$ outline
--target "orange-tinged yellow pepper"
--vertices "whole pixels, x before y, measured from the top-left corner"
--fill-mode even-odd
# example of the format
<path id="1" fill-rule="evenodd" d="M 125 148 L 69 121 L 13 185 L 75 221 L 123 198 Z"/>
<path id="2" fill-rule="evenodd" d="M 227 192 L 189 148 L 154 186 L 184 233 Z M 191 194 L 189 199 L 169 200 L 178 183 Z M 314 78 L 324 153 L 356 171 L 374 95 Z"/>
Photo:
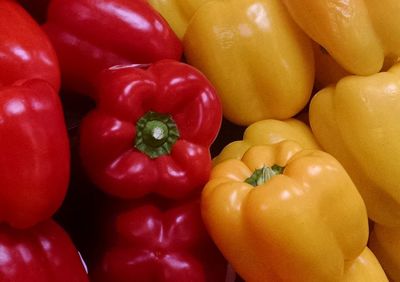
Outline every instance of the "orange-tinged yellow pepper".
<path id="1" fill-rule="evenodd" d="M 380 263 L 372 251 L 367 247 L 366 247 L 360 255 L 354 260 L 346 263 L 346 268 L 344 276 L 343 282 L 385 282 L 389 281 Z"/>
<path id="2" fill-rule="evenodd" d="M 226 145 L 220 153 L 219 155 L 214 158 L 213 163 L 215 165 L 229 158 L 241 159 L 244 153 L 253 145 L 265 145 L 278 143 L 284 140 L 290 140 L 295 141 L 305 149 L 319 149 L 319 145 L 317 144 L 313 135 L 309 127 L 302 122 L 296 119 L 291 118 L 284 121 L 272 119 L 262 120 L 254 123 L 247 127 L 243 135 L 243 140 L 234 141 Z"/>
<path id="3" fill-rule="evenodd" d="M 325 152 L 317 150 L 305 150 L 295 142 L 286 140 L 276 144 L 253 146 L 246 151 L 241 160 L 229 159 L 220 163 L 213 168 L 210 179 L 202 192 L 201 205 L 202 215 L 206 226 L 215 243 L 236 271 L 248 282 L 313 281 L 335 282 L 344 280 L 346 262 L 356 259 L 365 248 L 368 237 L 368 223 L 366 209 L 363 201 L 352 181 L 338 161 Z"/>
<path id="4" fill-rule="evenodd" d="M 382 266 L 386 272 L 389 278 L 393 281 L 400 281 L 400 227 L 389 227 L 377 224 L 374 224 L 374 226 L 370 236 L 369 242 L 369 246 L 379 260 Z"/>
<path id="5" fill-rule="evenodd" d="M 348 0 L 344 1 L 338 0 L 283 0 L 293 18 L 298 24 L 313 40 L 317 42 L 327 50 L 343 68 L 351 73 L 361 75 L 369 75 L 380 71 L 384 63 L 385 57 L 396 57 L 400 55 L 400 1 L 396 0 Z"/>
<path id="6" fill-rule="evenodd" d="M 314 42 L 313 45 L 315 64 L 315 79 L 314 90 L 320 90 L 323 88 L 336 83 L 342 78 L 351 74 L 341 67 L 323 47 L 318 44 Z M 387 71 L 391 67 L 398 61 L 398 57 L 386 57 L 381 71 Z"/>
<path id="7" fill-rule="evenodd" d="M 259 120 L 272 118 L 279 119 L 286 119 L 292 117 L 306 105 L 311 95 L 314 77 L 314 68 L 313 53 L 310 39 L 302 32 L 290 17 L 280 0 L 230 0 L 228 1 L 211 1 L 202 5 L 193 16 L 188 26 L 183 40 L 185 55 L 188 62 L 198 68 L 209 78 L 216 88 L 221 99 L 225 117 L 232 122 L 241 125 L 248 125 Z"/>
<path id="8" fill-rule="evenodd" d="M 360 192 L 366 204 L 370 218 L 374 221 L 389 226 L 400 226 L 400 184 L 399 180 L 400 170 L 400 125 L 399 121 L 400 105 L 400 64 L 396 64 L 386 72 L 375 74 L 367 77 L 357 76 L 349 76 L 342 79 L 335 85 L 325 88 L 317 93 L 311 101 L 309 113 L 311 127 L 318 142 L 324 149 L 340 161 L 352 178 Z"/>
<path id="9" fill-rule="evenodd" d="M 185 32 L 188 24 L 191 18 L 196 11 L 201 5 L 210 0 L 147 0 L 167 21 L 178 37 L 182 39 Z"/>

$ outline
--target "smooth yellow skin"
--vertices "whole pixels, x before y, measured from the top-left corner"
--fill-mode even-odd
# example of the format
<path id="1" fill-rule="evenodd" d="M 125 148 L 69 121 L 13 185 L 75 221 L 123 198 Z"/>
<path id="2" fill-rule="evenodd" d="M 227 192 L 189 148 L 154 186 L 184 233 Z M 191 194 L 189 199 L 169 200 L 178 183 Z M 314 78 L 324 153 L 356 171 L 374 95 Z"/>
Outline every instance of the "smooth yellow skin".
<path id="1" fill-rule="evenodd" d="M 374 221 L 389 226 L 400 226 L 400 184 L 399 180 L 400 170 L 400 124 L 399 120 L 400 106 L 400 64 L 396 64 L 389 71 L 376 74 L 367 77 L 355 76 L 349 76 L 342 79 L 334 86 L 328 87 L 318 92 L 311 101 L 309 112 L 310 124 L 315 137 L 320 145 L 342 163 L 359 190 L 366 204 L 370 218 Z"/>
<path id="2" fill-rule="evenodd" d="M 240 276 L 249 282 L 266 282 L 295 281 L 319 282 L 342 281 L 345 270 L 345 262 L 357 258 L 366 246 L 368 235 L 368 222 L 365 206 L 359 193 L 341 165 L 327 153 L 317 150 L 304 150 L 294 141 L 283 141 L 277 144 L 253 146 L 244 154 L 241 160 L 230 159 L 220 163 L 213 168 L 210 179 L 203 190 L 201 200 L 201 210 L 203 219 L 209 233 L 220 250 Z M 265 166 L 270 167 L 275 164 L 285 167 L 283 174 L 274 176 L 264 184 L 254 187 L 244 182 L 255 170 Z"/>
<path id="3" fill-rule="evenodd" d="M 380 263 L 372 251 L 366 246 L 362 253 L 354 260 L 350 262 L 346 263 L 346 268 L 344 277 L 343 282 L 385 282 L 389 281 Z"/>
<path id="4" fill-rule="evenodd" d="M 370 235 L 369 246 L 379 260 L 382 266 L 386 272 L 391 281 L 400 281 L 400 227 L 393 228 L 377 224 L 375 224 L 373 230 Z"/>
<path id="5" fill-rule="evenodd" d="M 320 90 L 332 84 L 336 84 L 340 79 L 351 74 L 341 67 L 324 48 L 317 43 L 313 42 L 313 46 L 315 63 L 315 79 L 314 90 Z M 386 71 L 396 63 L 398 62 L 398 57 L 386 57 L 381 71 Z"/>
<path id="6" fill-rule="evenodd" d="M 344 69 L 353 74 L 364 75 L 369 75 L 381 71 L 386 56 L 395 57 L 400 56 L 400 1 L 395 0 L 283 0 L 283 1 L 293 18 L 304 31 L 315 41 L 326 49 Z"/>
<path id="7" fill-rule="evenodd" d="M 278 143 L 284 140 L 291 140 L 296 142 L 305 149 L 320 149 L 309 127 L 304 123 L 296 119 L 291 118 L 283 121 L 272 119 L 262 120 L 254 123 L 247 127 L 243 135 L 243 140 L 234 141 L 225 146 L 218 156 L 213 159 L 213 164 L 215 165 L 227 159 L 241 159 L 244 153 L 253 145 L 266 145 Z"/>
<path id="8" fill-rule="evenodd" d="M 147 0 L 167 21 L 178 37 L 182 39 L 186 30 L 188 24 L 193 15 L 200 6 L 206 2 L 211 0 Z"/>
<path id="9" fill-rule="evenodd" d="M 280 0 L 229 0 L 207 2 L 198 9 L 189 24 L 183 40 L 186 59 L 189 63 L 202 71 L 215 86 L 222 101 L 224 116 L 233 123 L 241 125 L 248 125 L 257 121 L 270 118 L 285 119 L 292 117 L 304 107 L 310 98 L 314 77 L 314 68 L 313 53 L 310 39 L 302 32 L 290 17 Z"/>

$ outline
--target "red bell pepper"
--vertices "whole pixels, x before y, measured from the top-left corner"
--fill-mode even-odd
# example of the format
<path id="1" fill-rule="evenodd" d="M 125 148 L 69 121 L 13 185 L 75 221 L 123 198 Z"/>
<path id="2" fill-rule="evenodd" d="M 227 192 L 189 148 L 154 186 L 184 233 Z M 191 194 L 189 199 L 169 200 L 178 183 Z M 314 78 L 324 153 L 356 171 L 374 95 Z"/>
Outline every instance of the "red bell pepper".
<path id="1" fill-rule="evenodd" d="M 2 0 L 0 3 L 0 86 L 10 85 L 16 81 L 22 79 L 40 78 L 47 81 L 58 91 L 60 84 L 60 73 L 57 58 L 54 50 L 49 40 L 38 24 L 32 18 L 18 3 L 8 0 Z"/>
<path id="2" fill-rule="evenodd" d="M 50 38 L 57 52 L 60 62 L 64 85 L 71 90 L 93 96 L 94 88 L 99 71 L 114 65 L 136 63 L 151 63 L 165 58 L 179 60 L 182 55 L 182 44 L 167 23 L 145 0 L 52 0 L 49 5 L 47 21 L 43 26 Z"/>
<path id="3" fill-rule="evenodd" d="M 65 195 L 69 178 L 69 144 L 60 100 L 58 95 L 50 85 L 44 81 L 35 79 L 17 83 L 12 86 L 0 88 L 0 218 L 0 222 L 6 222 L 17 228 L 32 226 L 38 222 L 48 218 L 60 207 Z"/>
<path id="4" fill-rule="evenodd" d="M 151 201 L 139 204 L 125 204 L 118 203 L 119 208 L 111 208 L 110 220 L 106 220 L 101 233 L 106 238 L 99 244 L 100 253 L 90 269 L 92 269 L 91 282 L 122 282 L 141 281 L 174 282 L 179 281 L 202 282 L 224 282 L 228 264 L 211 240 L 206 231 L 201 218 L 199 200 L 194 200 L 174 206 L 165 205 L 161 207 L 158 203 Z"/>
<path id="5" fill-rule="evenodd" d="M 105 71 L 99 85 L 97 108 L 88 114 L 83 120 L 80 132 L 80 152 L 84 167 L 95 184 L 109 194 L 125 198 L 137 198 L 152 192 L 168 198 L 183 198 L 202 189 L 210 174 L 211 166 L 210 146 L 218 133 L 222 118 L 221 104 L 213 87 L 199 71 L 186 64 L 170 60 L 162 60 L 152 65 L 146 70 L 131 66 L 115 67 Z"/>
<path id="6" fill-rule="evenodd" d="M 17 230 L 5 225 L 0 225 L 0 281 L 5 282 L 86 282 L 89 281 L 83 264 L 78 253 L 66 232 L 53 221 L 45 221 L 30 229 L 24 230 Z"/>

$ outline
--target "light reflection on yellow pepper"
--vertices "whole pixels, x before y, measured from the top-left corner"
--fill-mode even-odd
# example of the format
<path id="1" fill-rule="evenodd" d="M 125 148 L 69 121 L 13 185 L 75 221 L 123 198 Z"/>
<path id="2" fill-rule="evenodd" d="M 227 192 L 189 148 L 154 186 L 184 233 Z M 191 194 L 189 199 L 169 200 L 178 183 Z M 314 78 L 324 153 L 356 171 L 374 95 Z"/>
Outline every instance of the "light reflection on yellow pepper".
<path id="1" fill-rule="evenodd" d="M 396 0 L 349 0 L 343 1 L 333 0 L 283 0 L 293 18 L 304 31 L 315 41 L 325 48 L 342 67 L 351 73 L 361 75 L 368 75 L 379 72 L 382 68 L 386 57 L 398 57 L 400 54 L 400 1 Z"/>
<path id="2" fill-rule="evenodd" d="M 389 226 L 400 226 L 400 184 L 399 180 L 400 170 L 400 125 L 399 121 L 400 105 L 400 64 L 397 64 L 387 71 L 366 77 L 358 76 L 349 76 L 342 79 L 335 85 L 325 88 L 317 93 L 313 98 L 310 105 L 309 114 L 311 127 L 318 142 L 324 149 L 340 161 L 354 181 L 366 204 L 370 218 L 374 221 Z"/>
<path id="3" fill-rule="evenodd" d="M 247 150 L 241 159 L 228 159 L 218 164 L 213 168 L 210 179 L 202 192 L 201 205 L 202 215 L 206 226 L 215 243 L 235 269 L 246 281 L 255 282 L 343 281 L 348 262 L 358 258 L 366 246 L 368 235 L 368 223 L 365 205 L 359 193 L 340 163 L 327 153 L 317 150 L 304 150 L 294 141 L 283 141 L 277 144 L 253 146 Z M 256 187 L 245 182 L 253 175 L 251 182 L 257 183 Z"/>
<path id="4" fill-rule="evenodd" d="M 367 247 L 366 247 L 362 253 L 354 260 L 346 263 L 346 268 L 344 277 L 343 282 L 385 282 L 389 281 L 380 263 L 372 251 Z"/>
<path id="5" fill-rule="evenodd" d="M 193 15 L 200 6 L 206 2 L 211 0 L 147 0 L 167 21 L 179 38 L 183 38 L 185 32 L 188 24 Z"/>
<path id="6" fill-rule="evenodd" d="M 284 140 L 290 140 L 295 141 L 305 149 L 318 149 L 319 146 L 315 140 L 309 127 L 301 121 L 291 118 L 283 121 L 274 119 L 262 120 L 254 123 L 247 127 L 243 135 L 243 140 L 234 141 L 225 146 L 218 156 L 215 157 L 213 161 L 214 165 L 229 158 L 241 159 L 241 158 L 247 149 L 254 145 L 265 145 L 278 143 Z"/>
<path id="7" fill-rule="evenodd" d="M 187 61 L 199 69 L 209 78 L 216 88 L 221 99 L 225 117 L 232 122 L 241 125 L 248 125 L 259 120 L 271 118 L 284 119 L 292 117 L 306 105 L 310 97 L 314 79 L 314 66 L 313 53 L 310 39 L 302 32 L 290 17 L 280 0 L 231 0 L 229 1 L 213 1 L 203 4 L 197 11 L 188 25 L 183 41 L 185 54 Z"/>

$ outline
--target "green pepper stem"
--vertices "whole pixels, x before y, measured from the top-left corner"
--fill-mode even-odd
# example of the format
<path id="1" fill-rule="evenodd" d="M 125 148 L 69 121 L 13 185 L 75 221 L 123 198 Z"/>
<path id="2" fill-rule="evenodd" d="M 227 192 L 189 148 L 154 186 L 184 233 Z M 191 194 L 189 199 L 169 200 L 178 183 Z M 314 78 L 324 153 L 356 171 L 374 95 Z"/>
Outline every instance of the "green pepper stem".
<path id="1" fill-rule="evenodd" d="M 264 166 L 260 169 L 256 169 L 250 177 L 245 180 L 245 182 L 255 187 L 264 184 L 274 176 L 283 173 L 284 167 L 275 164 L 272 167 L 268 167 Z"/>
<path id="2" fill-rule="evenodd" d="M 136 137 L 134 147 L 146 154 L 152 159 L 163 155 L 170 154 L 173 146 L 179 138 L 179 132 L 176 124 L 170 115 L 157 113 L 152 111 L 149 111 L 136 122 Z"/>

